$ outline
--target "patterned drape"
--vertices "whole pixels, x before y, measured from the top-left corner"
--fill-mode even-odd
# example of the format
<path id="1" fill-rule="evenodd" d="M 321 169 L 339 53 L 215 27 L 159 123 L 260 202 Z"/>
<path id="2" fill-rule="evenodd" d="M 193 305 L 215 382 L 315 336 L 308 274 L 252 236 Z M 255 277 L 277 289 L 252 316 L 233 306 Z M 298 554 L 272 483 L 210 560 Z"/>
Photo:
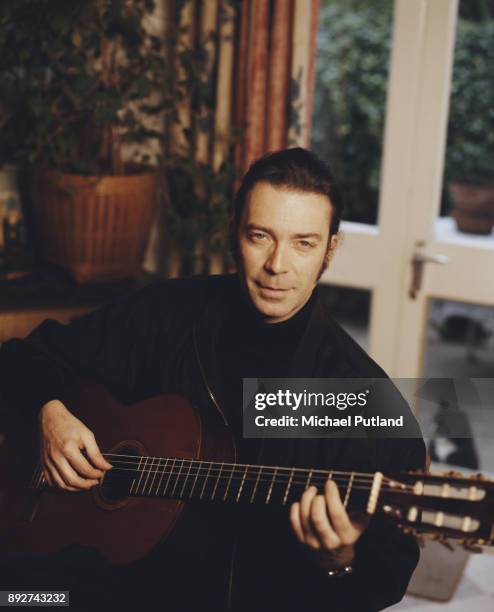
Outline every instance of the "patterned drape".
<path id="1" fill-rule="evenodd" d="M 226 159 L 233 160 L 238 176 L 242 175 L 253 161 L 265 153 L 296 145 L 308 147 L 310 142 L 312 102 L 319 7 L 319 0 L 162 0 L 165 17 L 165 38 L 168 42 L 168 51 L 175 60 L 175 87 L 183 89 L 183 96 L 175 111 L 179 121 L 168 122 L 165 154 L 186 154 L 217 171 Z M 197 97 L 186 88 L 187 75 L 183 58 L 189 52 L 202 59 L 200 75 L 202 97 L 211 103 L 197 109 Z M 159 270 L 159 231 L 155 228 L 153 239 L 156 246 L 148 248 L 146 268 Z M 223 264 L 216 262 L 210 271 L 220 272 Z M 167 270 L 168 275 L 176 275 L 178 270 Z"/>
<path id="2" fill-rule="evenodd" d="M 318 22 L 319 0 L 243 0 L 239 20 L 239 33 L 237 39 L 237 61 L 234 79 L 236 89 L 235 124 L 244 128 L 244 137 L 236 149 L 236 164 L 240 171 L 246 170 L 252 161 L 267 152 L 295 145 L 309 147 L 311 124 L 312 98 L 314 82 L 316 39 Z"/>

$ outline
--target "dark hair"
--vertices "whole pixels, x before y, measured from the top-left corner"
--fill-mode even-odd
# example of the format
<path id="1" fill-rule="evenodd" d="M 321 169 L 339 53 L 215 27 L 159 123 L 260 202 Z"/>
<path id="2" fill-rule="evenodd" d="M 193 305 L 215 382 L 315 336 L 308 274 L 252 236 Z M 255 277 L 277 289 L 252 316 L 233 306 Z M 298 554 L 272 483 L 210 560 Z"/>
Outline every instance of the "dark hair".
<path id="1" fill-rule="evenodd" d="M 328 198 L 332 211 L 329 235 L 331 237 L 338 232 L 343 210 L 343 198 L 329 166 L 312 152 L 303 148 L 297 147 L 268 154 L 260 158 L 252 164 L 244 176 L 242 182 L 234 200 L 230 225 L 230 242 L 233 254 L 236 255 L 238 228 L 247 197 L 250 192 L 257 183 L 262 182 L 299 191 L 324 195 Z"/>

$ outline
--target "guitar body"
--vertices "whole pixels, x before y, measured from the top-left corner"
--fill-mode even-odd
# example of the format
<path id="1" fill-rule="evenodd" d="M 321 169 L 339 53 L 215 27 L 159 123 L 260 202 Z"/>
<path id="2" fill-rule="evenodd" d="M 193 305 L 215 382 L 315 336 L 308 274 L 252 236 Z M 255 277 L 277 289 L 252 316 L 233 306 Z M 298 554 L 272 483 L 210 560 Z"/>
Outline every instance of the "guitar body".
<path id="1" fill-rule="evenodd" d="M 115 495 L 115 491 L 108 492 L 105 483 L 112 471 L 107 473 L 102 484 L 88 491 L 74 493 L 46 487 L 36 490 L 28 488 L 39 459 L 37 422 L 35 418 L 28 428 L 19 427 L 8 436 L 9 458 L 6 483 L 2 483 L 1 488 L 6 490 L 6 499 L 0 511 L 0 561 L 28 554 L 41 554 L 53 552 L 73 544 L 95 548 L 110 561 L 117 564 L 131 563 L 144 557 L 173 532 L 182 531 L 185 537 L 197 538 L 197 530 L 191 528 L 196 508 L 177 499 L 161 499 L 150 497 L 132 497 Z M 215 461 L 235 461 L 235 450 L 233 440 L 226 429 L 208 427 L 188 401 L 178 396 L 160 396 L 129 406 L 122 405 L 100 385 L 83 386 L 71 399 L 63 399 L 67 407 L 93 431 L 102 454 L 125 453 L 143 457 L 171 457 Z M 190 546 L 198 546 L 195 540 Z"/>

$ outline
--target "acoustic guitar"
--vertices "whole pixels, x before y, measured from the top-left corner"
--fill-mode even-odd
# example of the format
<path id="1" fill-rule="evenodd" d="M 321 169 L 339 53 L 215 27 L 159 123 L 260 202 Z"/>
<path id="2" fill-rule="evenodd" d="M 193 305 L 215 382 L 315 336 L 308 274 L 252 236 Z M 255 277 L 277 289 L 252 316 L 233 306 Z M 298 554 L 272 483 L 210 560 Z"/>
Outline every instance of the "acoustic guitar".
<path id="1" fill-rule="evenodd" d="M 384 474 L 247 464 L 237 464 L 233 440 L 227 430 L 214 427 L 204 421 L 188 401 L 178 396 L 160 396 L 129 406 L 122 405 L 102 386 L 86 385 L 78 393 L 76 398 L 66 403 L 70 410 L 92 430 L 105 457 L 113 465 L 99 485 L 90 490 L 73 493 L 46 486 L 38 461 L 36 422 L 30 436 L 23 427 L 8 435 L 8 442 L 15 451 L 0 489 L 5 493 L 0 512 L 0 561 L 22 555 L 53 552 L 73 543 L 95 548 L 110 561 L 117 564 L 129 563 L 144 557 L 179 526 L 188 501 L 288 507 L 311 484 L 321 490 L 329 477 L 336 482 L 347 510 L 385 516 L 406 532 L 418 536 L 428 534 L 449 546 L 450 539 L 458 540 L 471 551 L 494 544 L 494 483 L 479 475 L 469 478 L 457 473 L 435 474 L 414 471 L 391 477 Z"/>

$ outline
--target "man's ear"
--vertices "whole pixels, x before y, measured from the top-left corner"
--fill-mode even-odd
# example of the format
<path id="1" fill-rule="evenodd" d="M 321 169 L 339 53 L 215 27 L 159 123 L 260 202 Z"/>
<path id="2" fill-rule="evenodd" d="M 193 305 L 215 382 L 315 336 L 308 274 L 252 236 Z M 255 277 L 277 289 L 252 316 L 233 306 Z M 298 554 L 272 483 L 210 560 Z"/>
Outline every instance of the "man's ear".
<path id="1" fill-rule="evenodd" d="M 336 250 L 339 245 L 341 240 L 341 235 L 339 231 L 336 235 L 335 233 L 328 242 L 327 250 L 325 255 L 324 264 L 326 268 L 328 266 Z"/>
<path id="2" fill-rule="evenodd" d="M 338 232 L 332 236 L 330 241 L 329 248 L 328 250 L 332 253 L 334 253 L 334 252 L 339 245 L 341 238 L 341 234 L 342 233 Z"/>
<path id="3" fill-rule="evenodd" d="M 338 234 L 334 234 L 328 242 L 327 250 L 324 257 L 323 264 L 320 271 L 318 279 L 320 279 L 322 275 L 327 268 L 336 250 L 339 245 L 342 238 L 340 232 L 336 233 Z"/>

